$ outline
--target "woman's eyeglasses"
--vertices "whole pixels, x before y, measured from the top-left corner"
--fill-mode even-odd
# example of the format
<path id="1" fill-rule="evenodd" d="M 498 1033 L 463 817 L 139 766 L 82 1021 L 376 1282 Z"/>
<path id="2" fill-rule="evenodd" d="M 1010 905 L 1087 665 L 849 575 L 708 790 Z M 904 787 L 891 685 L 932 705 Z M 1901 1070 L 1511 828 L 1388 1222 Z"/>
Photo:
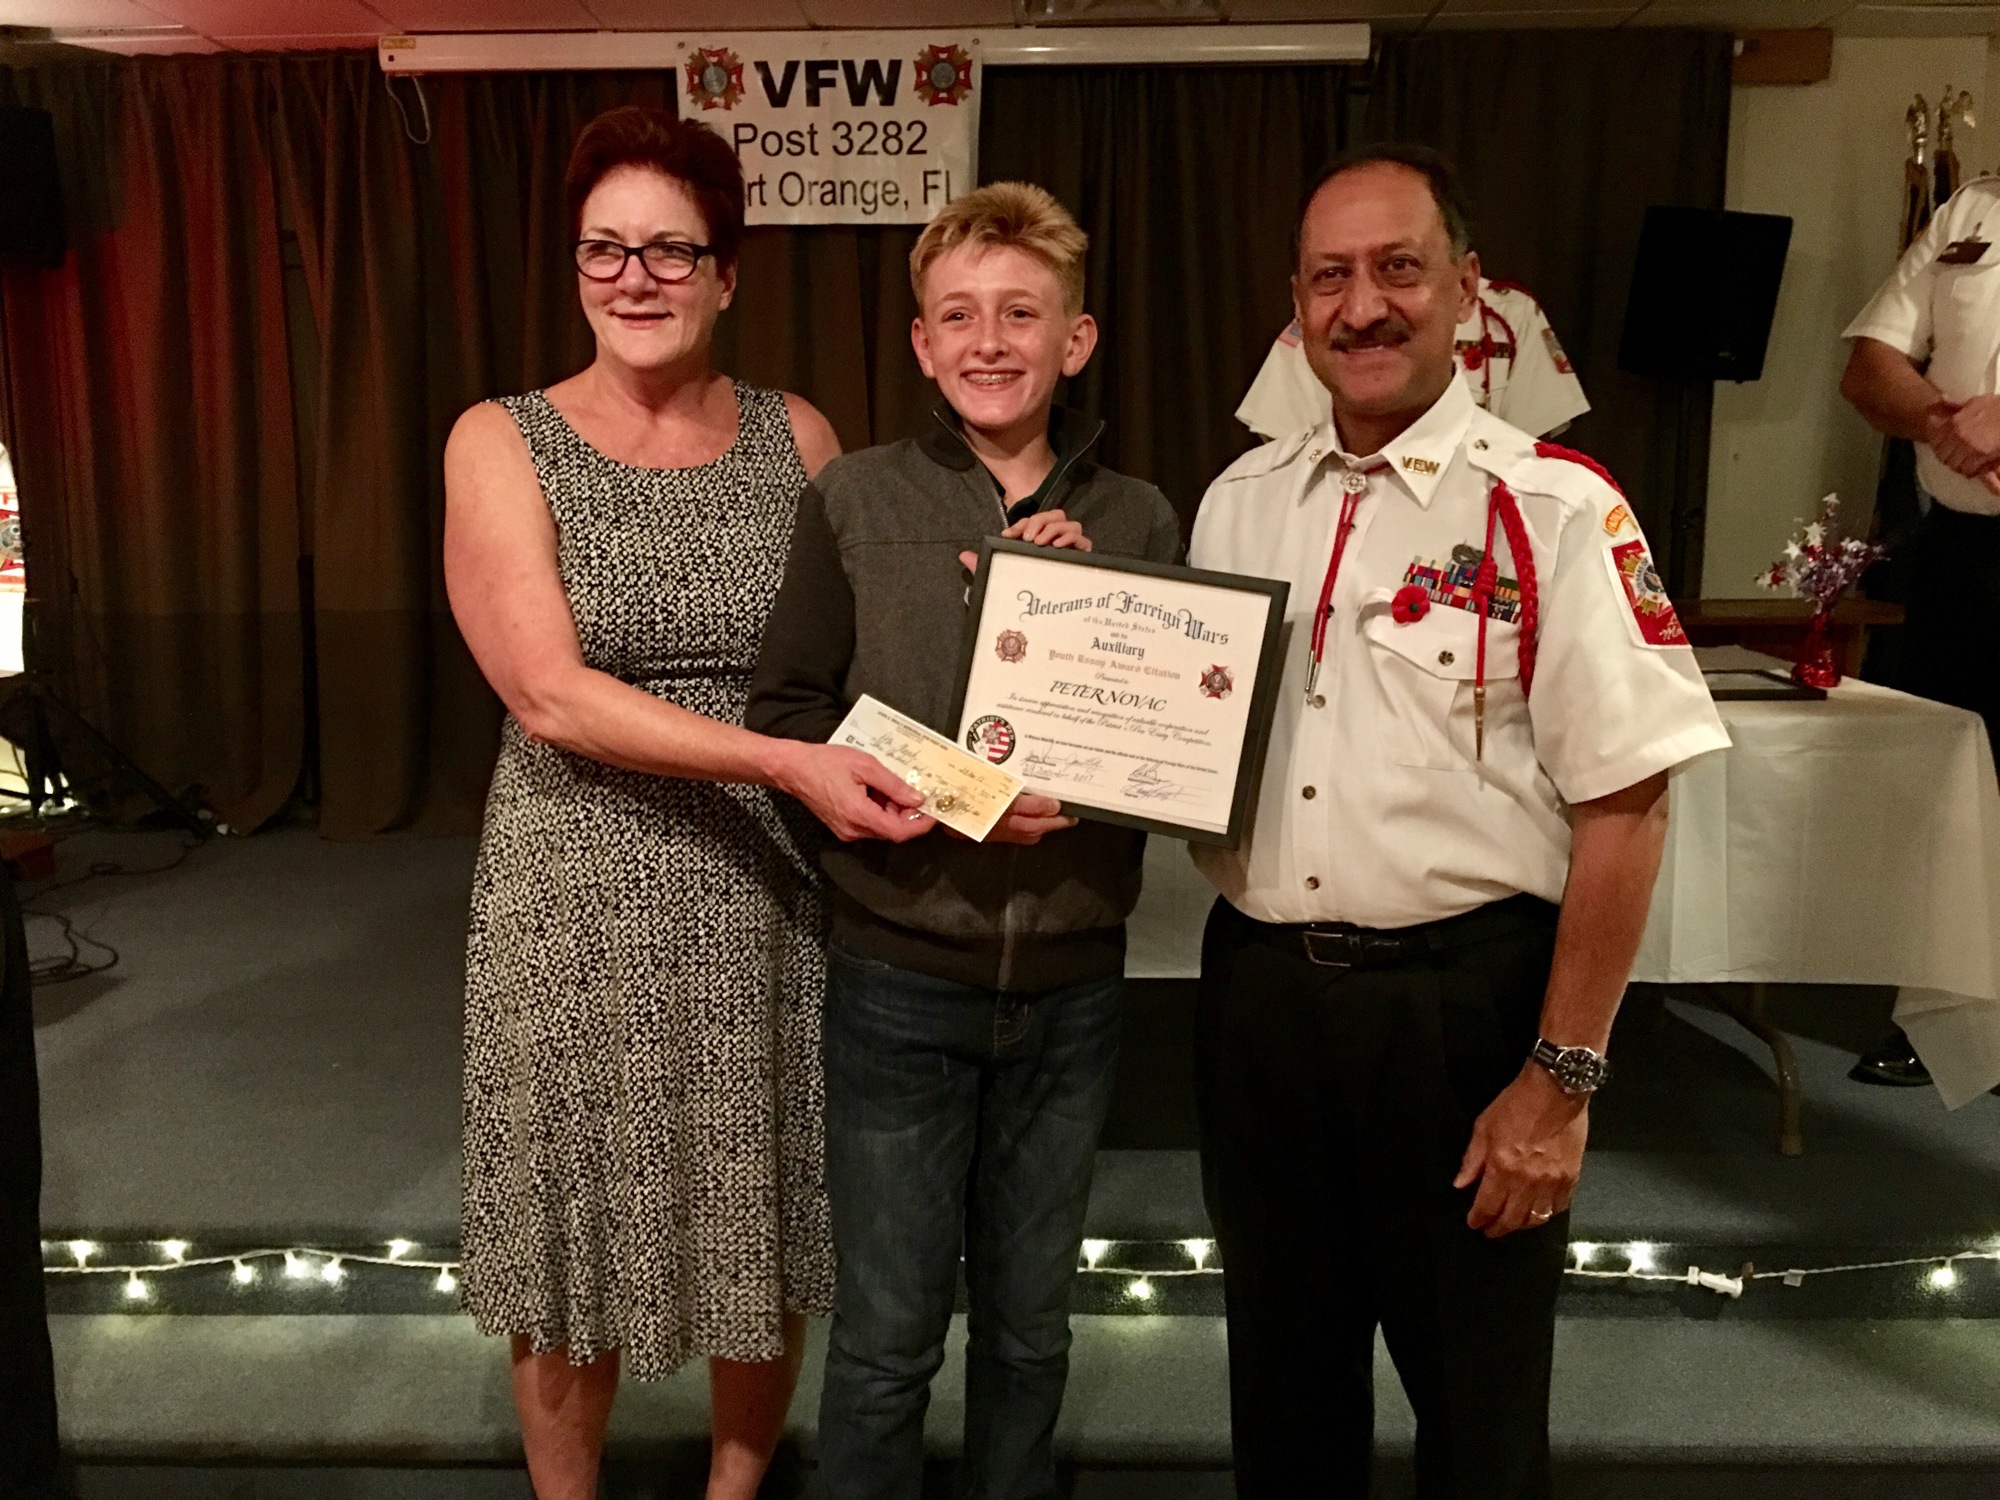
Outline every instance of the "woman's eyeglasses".
<path id="1" fill-rule="evenodd" d="M 638 257 L 644 270 L 657 282 L 671 284 L 684 282 L 693 276 L 702 258 L 714 254 L 713 246 L 674 241 L 653 242 L 640 246 L 629 246 L 603 239 L 584 239 L 574 246 L 575 262 L 580 273 L 590 279 L 603 282 L 615 281 L 621 276 L 630 257 Z"/>

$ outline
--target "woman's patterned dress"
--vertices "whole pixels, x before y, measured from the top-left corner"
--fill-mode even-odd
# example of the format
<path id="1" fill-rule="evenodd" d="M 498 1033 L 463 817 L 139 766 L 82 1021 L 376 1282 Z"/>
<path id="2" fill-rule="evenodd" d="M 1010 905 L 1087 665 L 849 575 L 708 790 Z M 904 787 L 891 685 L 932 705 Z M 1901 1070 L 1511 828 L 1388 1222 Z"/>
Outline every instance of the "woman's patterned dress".
<path id="1" fill-rule="evenodd" d="M 528 1335 L 537 1353 L 564 1345 L 575 1363 L 616 1348 L 634 1378 L 658 1378 L 696 1355 L 765 1361 L 782 1353 L 781 1313 L 824 1311 L 831 1299 L 833 1258 L 822 1178 L 822 925 L 804 813 L 761 789 L 630 773 L 529 739 L 510 716 L 489 797 L 472 896 L 467 966 L 462 1240 L 464 1301 L 483 1332 Z M 714 720 L 739 724 L 766 616 L 779 586 L 804 475 L 781 393 L 739 386 L 740 436 L 724 456 L 700 467 L 662 471 L 618 464 L 588 446 L 540 392 L 504 401 L 526 439 L 557 528 L 560 574 L 587 664 Z"/>

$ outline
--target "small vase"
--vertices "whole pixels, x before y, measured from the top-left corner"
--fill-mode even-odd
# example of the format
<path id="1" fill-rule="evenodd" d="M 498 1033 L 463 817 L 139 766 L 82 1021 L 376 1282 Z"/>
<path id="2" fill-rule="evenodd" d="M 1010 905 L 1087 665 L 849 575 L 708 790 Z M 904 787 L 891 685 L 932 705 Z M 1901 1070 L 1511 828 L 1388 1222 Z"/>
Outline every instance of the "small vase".
<path id="1" fill-rule="evenodd" d="M 1837 686 L 1843 678 L 1828 636 L 1830 608 L 1814 608 L 1795 664 L 1790 675 L 1794 681 L 1803 685 L 1824 690 Z"/>

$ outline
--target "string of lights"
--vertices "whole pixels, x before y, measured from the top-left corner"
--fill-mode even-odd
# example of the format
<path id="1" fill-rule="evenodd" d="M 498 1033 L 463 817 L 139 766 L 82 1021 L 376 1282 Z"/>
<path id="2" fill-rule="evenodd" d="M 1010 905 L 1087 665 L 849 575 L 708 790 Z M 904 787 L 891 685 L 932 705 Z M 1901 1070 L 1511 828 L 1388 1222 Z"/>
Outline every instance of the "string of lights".
<path id="1" fill-rule="evenodd" d="M 232 1282 L 240 1286 L 253 1286 L 260 1280 L 260 1263 L 277 1261 L 283 1279 L 296 1282 L 315 1281 L 334 1288 L 345 1282 L 350 1264 L 387 1267 L 434 1274 L 433 1287 L 440 1295 L 457 1292 L 460 1264 L 455 1260 L 425 1258 L 411 1253 L 418 1248 L 413 1241 L 398 1238 L 388 1242 L 382 1255 L 349 1249 L 334 1250 L 311 1247 L 259 1247 L 193 1256 L 191 1242 L 179 1238 L 154 1242 L 162 1259 L 149 1262 L 122 1261 L 92 1264 L 103 1247 L 96 1241 L 81 1239 L 44 1243 L 44 1273 L 50 1276 L 124 1276 L 126 1300 L 141 1303 L 151 1300 L 153 1278 L 174 1273 L 230 1265 Z M 71 1263 L 49 1263 L 52 1253 L 67 1253 Z"/>
<path id="2" fill-rule="evenodd" d="M 459 1260 L 421 1255 L 417 1243 L 401 1238 L 388 1241 L 381 1252 L 310 1246 L 269 1246 L 194 1254 L 190 1240 L 170 1239 L 148 1242 L 157 1258 L 142 1261 L 129 1255 L 98 1261 L 105 1247 L 88 1238 L 44 1242 L 44 1271 L 50 1277 L 123 1277 L 125 1300 L 139 1305 L 151 1301 L 155 1280 L 204 1268 L 229 1267 L 234 1285 L 256 1286 L 268 1264 L 282 1281 L 339 1288 L 355 1265 L 428 1275 L 436 1294 L 453 1295 L 459 1287 Z M 1645 1241 L 1610 1243 L 1571 1242 L 1568 1276 L 1594 1282 L 1694 1286 L 1737 1300 L 1756 1282 L 1776 1282 L 1795 1289 L 1814 1277 L 1916 1269 L 1931 1292 L 1949 1292 L 1960 1284 L 1959 1265 L 1970 1262 L 2000 1263 L 2000 1240 L 1976 1248 L 1815 1266 L 1760 1269 L 1750 1264 L 1733 1274 L 1689 1264 L 1679 1271 L 1661 1267 L 1662 1245 Z M 1199 1278 L 1219 1280 L 1224 1273 L 1215 1239 L 1195 1237 L 1174 1240 L 1085 1239 L 1080 1246 L 1079 1271 L 1094 1281 L 1110 1284 L 1124 1301 L 1142 1306 L 1156 1301 L 1160 1284 Z"/>

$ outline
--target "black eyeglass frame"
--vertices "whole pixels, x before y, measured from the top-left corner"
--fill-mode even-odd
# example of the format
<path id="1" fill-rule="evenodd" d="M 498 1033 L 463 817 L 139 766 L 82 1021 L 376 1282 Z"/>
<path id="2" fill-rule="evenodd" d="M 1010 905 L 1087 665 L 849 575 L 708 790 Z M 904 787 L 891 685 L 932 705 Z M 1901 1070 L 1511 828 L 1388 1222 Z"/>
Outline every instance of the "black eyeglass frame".
<path id="1" fill-rule="evenodd" d="M 633 257 L 639 258 L 643 271 L 657 283 L 671 285 L 682 284 L 696 276 L 703 257 L 716 257 L 716 251 L 713 245 L 681 241 L 655 241 L 639 246 L 631 246 L 603 238 L 591 237 L 576 241 L 572 247 L 572 257 L 579 274 L 590 280 L 606 283 L 617 281 Z M 650 249 L 675 250 L 692 250 L 693 258 L 684 274 L 676 277 L 661 276 L 645 256 Z M 586 271 L 582 262 L 584 247 L 593 245 L 618 248 L 623 255 L 616 271 L 607 276 Z"/>

